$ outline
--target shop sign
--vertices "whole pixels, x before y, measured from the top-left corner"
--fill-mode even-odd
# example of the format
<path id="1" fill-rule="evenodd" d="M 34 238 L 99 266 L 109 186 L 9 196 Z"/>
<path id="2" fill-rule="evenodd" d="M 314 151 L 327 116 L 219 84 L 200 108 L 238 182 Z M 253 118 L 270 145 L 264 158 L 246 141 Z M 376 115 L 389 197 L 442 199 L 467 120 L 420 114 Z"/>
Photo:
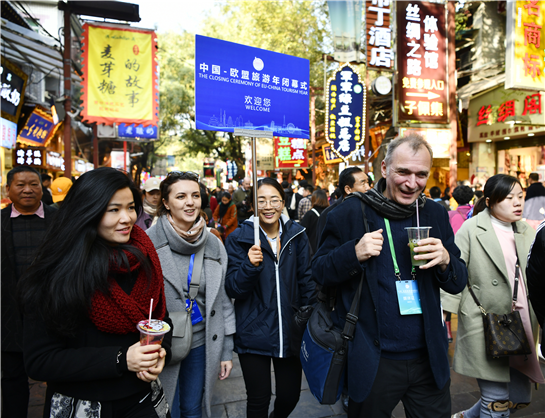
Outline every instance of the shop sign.
<path id="1" fill-rule="evenodd" d="M 433 158 L 450 158 L 451 134 L 450 129 L 413 128 L 400 128 L 399 133 L 400 137 L 413 133 L 420 135 L 426 140 L 431 147 L 433 152 Z"/>
<path id="2" fill-rule="evenodd" d="M 196 35 L 195 80 L 196 128 L 206 130 L 232 132 L 236 129 L 271 131 L 273 135 L 303 138 L 309 139 L 309 60 L 212 38 Z"/>
<path id="3" fill-rule="evenodd" d="M 392 31 L 390 23 L 391 7 L 392 1 L 388 0 L 374 0 L 365 2 L 366 6 L 367 42 L 367 61 L 370 67 L 392 69 L 394 62 L 394 52 L 392 49 Z"/>
<path id="4" fill-rule="evenodd" d="M 271 139 L 265 138 L 256 138 L 256 165 L 258 170 L 274 170 L 274 162 L 273 153 L 274 147 L 273 143 Z"/>
<path id="5" fill-rule="evenodd" d="M 84 26 L 83 67 L 83 107 L 82 116 L 85 121 L 111 125 L 115 123 L 140 124 L 146 126 L 158 123 L 158 73 L 156 59 L 156 36 L 153 31 L 130 28 L 123 28 L 87 23 Z"/>
<path id="6" fill-rule="evenodd" d="M 346 162 L 363 144 L 365 129 L 365 106 L 366 96 L 364 84 L 362 82 L 359 74 L 349 63 L 341 66 L 329 80 L 327 85 L 326 114 L 325 122 L 326 126 L 326 139 L 331 145 L 331 149 L 341 158 Z"/>
<path id="7" fill-rule="evenodd" d="M 361 56 L 360 52 L 361 38 L 362 14 L 362 0 L 352 0 L 344 1 L 334 0 L 332 1 L 327 1 L 329 14 L 333 36 L 334 52 L 333 56 L 336 61 L 342 62 L 359 61 Z"/>
<path id="8" fill-rule="evenodd" d="M 64 159 L 61 154 L 56 152 L 48 151 L 46 157 L 46 165 L 50 168 L 56 170 L 60 170 L 64 171 L 65 169 Z"/>
<path id="9" fill-rule="evenodd" d="M 432 123 L 448 123 L 447 41 L 446 32 L 445 5 L 436 3 L 397 1 L 398 43 L 397 63 L 399 73 L 398 77 L 400 81 L 397 85 L 399 104 L 398 121 L 418 121 Z"/>
<path id="10" fill-rule="evenodd" d="M 330 145 L 323 145 L 322 148 L 324 160 L 325 164 L 335 164 L 339 163 L 343 161 L 343 159 L 339 158 L 336 153 L 333 152 Z"/>
<path id="11" fill-rule="evenodd" d="M 130 170 L 130 156 L 128 152 L 112 150 L 110 154 L 111 164 L 110 166 L 117 169 L 122 169 Z M 160 168 L 160 164 L 161 160 L 156 163 L 156 167 L 154 169 Z M 124 155 L 125 157 L 125 168 L 124 165 Z M 165 163 L 165 171 L 166 173 L 166 165 Z M 164 162 L 166 163 L 166 159 Z"/>
<path id="12" fill-rule="evenodd" d="M 545 87 L 545 2 L 535 0 L 531 1 L 507 1 L 507 33 L 511 35 L 506 37 L 507 44 L 506 51 L 506 73 L 505 89 L 528 89 L 544 91 Z"/>
<path id="13" fill-rule="evenodd" d="M 235 162 L 231 160 L 227 160 L 226 163 L 227 174 L 226 175 L 228 181 L 232 181 L 238 172 L 238 168 Z"/>
<path id="14" fill-rule="evenodd" d="M 278 137 L 274 137 L 274 156 L 275 168 L 279 169 L 308 168 L 307 142 L 305 139 L 300 138 Z"/>
<path id="15" fill-rule="evenodd" d="M 16 165 L 23 165 L 32 167 L 37 168 L 43 168 L 44 164 L 44 150 L 33 147 L 28 147 L 26 148 L 18 148 L 16 151 Z"/>
<path id="16" fill-rule="evenodd" d="M 126 124 L 122 123 L 118 125 L 118 137 L 123 138 L 153 139 L 153 140 L 158 138 L 158 129 L 157 125 L 153 125 L 145 126 L 141 124 L 137 125 L 133 124 Z"/>
<path id="17" fill-rule="evenodd" d="M 7 119 L 12 122 L 17 123 L 21 112 L 28 76 L 17 66 L 7 59 L 2 56 L 0 69 L 1 81 L 0 95 L 1 99 L 1 117 Z"/>
<path id="18" fill-rule="evenodd" d="M 11 149 L 15 146 L 17 137 L 17 124 L 7 119 L 1 118 L 1 130 L 2 128 L 1 137 L 1 146 L 5 148 Z"/>
<path id="19" fill-rule="evenodd" d="M 40 108 L 35 108 L 28 118 L 24 127 L 21 131 L 16 141 L 24 143 L 26 144 L 42 146 L 47 142 L 55 127 L 52 117 Z"/>
<path id="20" fill-rule="evenodd" d="M 516 90 L 506 90 L 500 87 L 481 96 L 471 99 L 468 111 L 468 132 L 469 142 L 482 142 L 501 139 L 508 139 L 519 136 L 526 136 L 530 134 L 545 131 L 545 126 L 517 125 L 506 123 L 507 118 L 523 115 L 536 125 L 545 125 L 545 92 L 532 92 Z"/>

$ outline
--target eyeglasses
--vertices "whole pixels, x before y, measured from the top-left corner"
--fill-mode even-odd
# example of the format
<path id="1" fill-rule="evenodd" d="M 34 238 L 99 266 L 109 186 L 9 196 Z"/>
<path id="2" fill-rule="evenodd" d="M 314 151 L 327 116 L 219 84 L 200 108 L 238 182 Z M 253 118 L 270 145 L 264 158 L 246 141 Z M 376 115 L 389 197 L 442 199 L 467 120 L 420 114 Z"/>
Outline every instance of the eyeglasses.
<path id="1" fill-rule="evenodd" d="M 267 204 L 270 204 L 271 208 L 275 209 L 279 209 L 281 206 L 283 202 L 283 200 L 279 199 L 271 199 L 270 201 L 264 200 L 258 200 L 258 209 L 265 209 L 267 206 Z"/>
<path id="2" fill-rule="evenodd" d="M 167 177 L 173 177 L 184 180 L 191 180 L 196 181 L 198 182 L 200 177 L 197 173 L 189 171 L 172 171 L 168 173 Z"/>

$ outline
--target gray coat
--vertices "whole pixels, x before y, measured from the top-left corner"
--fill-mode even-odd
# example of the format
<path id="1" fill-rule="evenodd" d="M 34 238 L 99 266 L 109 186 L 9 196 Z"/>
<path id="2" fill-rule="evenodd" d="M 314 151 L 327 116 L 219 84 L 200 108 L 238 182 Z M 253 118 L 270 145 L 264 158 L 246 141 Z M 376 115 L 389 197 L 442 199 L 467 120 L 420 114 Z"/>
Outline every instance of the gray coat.
<path id="1" fill-rule="evenodd" d="M 503 252 L 491 222 L 489 211 L 487 209 L 465 222 L 455 236 L 455 241 L 461 252 L 461 257 L 466 262 L 469 274 L 468 281 L 472 286 L 477 297 L 487 311 L 497 313 L 509 313 L 511 309 L 513 291 L 509 281 Z M 497 382 L 510 382 L 509 358 L 490 358 L 486 356 L 483 321 L 481 313 L 466 287 L 462 293 L 455 295 L 442 293 L 441 300 L 444 310 L 458 314 L 458 330 L 453 367 L 456 372 L 466 376 Z M 525 273 L 529 249 L 536 232 L 525 222 L 518 220 L 515 236 L 516 247 L 525 286 L 527 286 Z M 538 341 L 538 324 L 530 302 L 528 301 L 534 341 Z"/>
<path id="2" fill-rule="evenodd" d="M 181 254 L 173 252 L 170 246 L 163 228 L 170 228 L 174 231 L 166 218 L 162 216 L 155 225 L 146 231 L 157 249 L 164 277 L 167 308 L 170 312 L 178 312 L 185 309 L 185 300 L 187 296 L 183 294 L 182 286 L 180 277 L 186 277 L 190 255 L 196 253 L 201 246 L 205 245 L 204 259 L 201 277 L 206 281 L 205 343 L 206 347 L 206 363 L 204 401 L 207 415 L 211 417 L 211 410 L 210 406 L 213 388 L 220 371 L 220 361 L 232 360 L 233 336 L 236 330 L 234 307 L 226 294 L 224 285 L 227 266 L 227 255 L 224 247 L 217 237 L 212 234 L 205 228 L 201 237 L 193 244 L 189 243 L 181 238 L 175 244 L 178 249 L 182 249 Z M 175 364 L 164 368 L 160 376 L 168 402 L 172 405 L 180 368 L 180 364 Z M 164 251 L 165 243 L 169 251 Z M 168 236 L 173 237 L 169 232 Z"/>

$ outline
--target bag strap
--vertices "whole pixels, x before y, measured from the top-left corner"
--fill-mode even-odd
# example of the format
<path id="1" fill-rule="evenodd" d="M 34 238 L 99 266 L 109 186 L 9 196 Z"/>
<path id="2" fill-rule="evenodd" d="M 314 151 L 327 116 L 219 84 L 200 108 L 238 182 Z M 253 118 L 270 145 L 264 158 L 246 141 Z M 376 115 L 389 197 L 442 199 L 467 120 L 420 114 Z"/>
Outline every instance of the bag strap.
<path id="1" fill-rule="evenodd" d="M 350 341 L 353 339 L 356 327 L 360 305 L 360 301 L 364 278 L 365 273 L 363 271 L 361 277 L 356 293 L 352 302 L 350 310 L 347 314 L 345 324 L 341 335 L 345 340 Z M 360 203 L 361 205 L 365 232 L 368 233 L 369 232 L 369 228 L 367 220 L 365 213 L 365 205 L 363 201 L 359 195 L 357 195 L 360 199 Z"/>
<path id="2" fill-rule="evenodd" d="M 314 208 L 310 209 L 315 213 L 318 218 L 320 217 L 320 213 Z"/>
<path id="3" fill-rule="evenodd" d="M 190 300 L 195 300 L 199 289 L 202 269 L 204 256 L 204 250 L 206 244 L 199 249 L 195 255 L 193 273 L 191 281 L 188 292 Z"/>

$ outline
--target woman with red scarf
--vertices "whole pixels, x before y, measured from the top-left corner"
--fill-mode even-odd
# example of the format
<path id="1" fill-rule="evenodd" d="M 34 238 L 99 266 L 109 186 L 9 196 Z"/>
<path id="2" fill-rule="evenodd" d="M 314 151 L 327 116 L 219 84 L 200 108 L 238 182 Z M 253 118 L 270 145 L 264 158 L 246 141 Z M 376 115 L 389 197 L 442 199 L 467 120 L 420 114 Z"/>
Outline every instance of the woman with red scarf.
<path id="1" fill-rule="evenodd" d="M 102 418 L 171 417 L 158 377 L 169 358 L 171 335 L 167 333 L 160 348 L 140 345 L 137 323 L 148 318 L 152 298 L 152 318 L 165 321 L 171 325 L 166 308 L 163 277 L 158 256 L 148 236 L 134 223 L 142 207 L 139 191 L 125 174 L 112 168 L 100 168 L 84 174 L 74 183 L 57 214 L 33 263 L 21 281 L 20 292 L 24 315 L 23 331 L 25 367 L 29 376 L 36 380 L 48 381 L 43 417 L 98 417 Z"/>

